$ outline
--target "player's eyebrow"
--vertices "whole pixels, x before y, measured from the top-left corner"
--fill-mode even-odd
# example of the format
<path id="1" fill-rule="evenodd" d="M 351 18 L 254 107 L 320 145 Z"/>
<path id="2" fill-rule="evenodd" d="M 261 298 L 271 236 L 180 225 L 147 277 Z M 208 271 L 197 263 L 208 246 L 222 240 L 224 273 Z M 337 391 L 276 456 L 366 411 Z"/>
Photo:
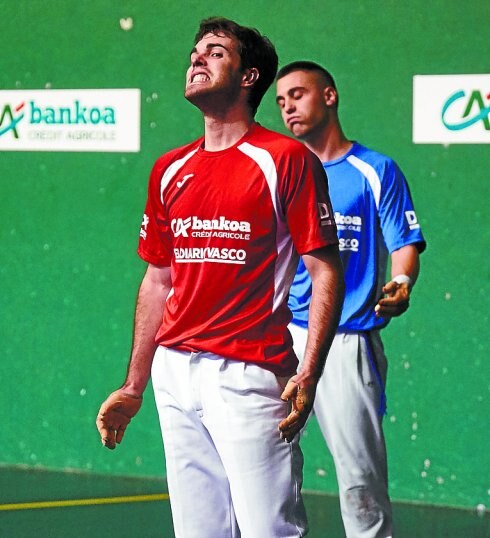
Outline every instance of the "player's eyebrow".
<path id="1" fill-rule="evenodd" d="M 206 50 L 208 50 L 217 47 L 222 48 L 228 52 L 229 52 L 229 49 L 221 43 L 208 43 L 206 46 Z M 197 48 L 194 46 L 191 51 L 190 54 L 197 53 Z"/>
<path id="2" fill-rule="evenodd" d="M 285 92 L 286 95 L 290 95 L 290 96 L 294 94 L 294 92 L 299 90 L 301 91 L 305 91 L 306 89 L 305 87 L 301 86 L 298 86 L 290 88 Z M 280 101 L 278 100 L 284 99 L 284 95 L 277 95 L 276 98 L 276 103 Z"/>

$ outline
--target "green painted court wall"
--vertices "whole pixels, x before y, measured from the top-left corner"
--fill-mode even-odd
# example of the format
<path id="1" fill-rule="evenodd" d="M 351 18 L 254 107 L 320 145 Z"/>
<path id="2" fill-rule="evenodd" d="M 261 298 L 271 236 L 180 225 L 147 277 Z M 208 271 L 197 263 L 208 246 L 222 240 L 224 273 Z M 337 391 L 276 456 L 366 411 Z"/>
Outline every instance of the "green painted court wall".
<path id="1" fill-rule="evenodd" d="M 142 93 L 141 152 L 133 153 L 0 152 L 0 293 L 1 391 L 0 463 L 98 472 L 155 476 L 164 474 L 163 450 L 151 390 L 146 391 L 144 408 L 128 430 L 124 444 L 114 452 L 101 449 L 94 421 L 101 400 L 123 381 L 131 338 L 134 299 L 144 266 L 135 253 L 150 167 L 158 154 L 201 135 L 201 115 L 182 98 L 183 78 L 199 19 L 220 14 L 259 28 L 276 44 L 281 64 L 301 58 L 324 63 L 336 76 L 341 97 L 341 117 L 347 136 L 395 157 L 407 176 L 428 244 L 409 312 L 386 328 L 384 339 L 389 360 L 388 409 L 385 426 L 389 453 L 391 494 L 394 499 L 472 508 L 489 502 L 488 322 L 490 145 L 414 145 L 411 140 L 413 75 L 490 73 L 489 2 L 432 1 L 322 1 L 214 2 L 211 9 L 199 1 L 0 0 L 0 89 L 140 88 Z M 336 492 L 335 471 L 313 419 L 304 438 L 306 489 Z M 274 92 L 267 93 L 257 118 L 262 124 L 284 132 L 274 101 Z"/>

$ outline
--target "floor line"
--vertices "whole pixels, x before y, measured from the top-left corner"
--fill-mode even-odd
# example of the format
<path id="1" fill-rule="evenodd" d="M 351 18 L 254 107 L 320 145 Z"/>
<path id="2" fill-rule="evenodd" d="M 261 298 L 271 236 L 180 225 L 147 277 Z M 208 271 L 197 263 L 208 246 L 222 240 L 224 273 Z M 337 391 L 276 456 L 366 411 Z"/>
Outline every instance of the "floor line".
<path id="1" fill-rule="evenodd" d="M 62 507 L 85 506 L 127 503 L 155 501 L 169 500 L 169 494 L 151 494 L 149 495 L 143 495 L 127 496 L 85 499 L 84 499 L 49 501 L 31 502 L 6 504 L 0 504 L 0 511 L 28 510 L 33 509 L 42 509 Z"/>

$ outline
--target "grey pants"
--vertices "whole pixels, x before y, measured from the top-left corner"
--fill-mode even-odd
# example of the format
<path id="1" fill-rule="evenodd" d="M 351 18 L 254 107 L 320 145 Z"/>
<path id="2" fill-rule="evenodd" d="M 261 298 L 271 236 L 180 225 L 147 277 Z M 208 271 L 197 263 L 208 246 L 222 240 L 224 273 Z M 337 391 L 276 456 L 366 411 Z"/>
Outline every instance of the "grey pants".
<path id="1" fill-rule="evenodd" d="M 340 497 L 341 510 L 346 536 L 350 538 L 388 538 L 393 535 L 391 509 L 388 491 L 387 463 L 385 441 L 382 428 L 382 418 L 384 410 L 384 388 L 386 380 L 387 363 L 378 331 L 366 333 L 340 333 L 336 335 L 328 356 L 324 372 L 318 386 L 314 407 L 314 412 L 335 464 Z M 306 343 L 307 330 L 292 324 L 289 328 L 293 337 L 295 350 L 301 363 Z"/>

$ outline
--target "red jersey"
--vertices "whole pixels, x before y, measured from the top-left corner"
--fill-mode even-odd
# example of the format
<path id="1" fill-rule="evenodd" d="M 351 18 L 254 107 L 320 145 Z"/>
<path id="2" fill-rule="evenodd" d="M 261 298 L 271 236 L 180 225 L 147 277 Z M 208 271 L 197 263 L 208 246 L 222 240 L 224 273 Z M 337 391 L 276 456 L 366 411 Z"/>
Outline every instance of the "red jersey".
<path id="1" fill-rule="evenodd" d="M 140 234 L 138 253 L 146 262 L 161 266 L 171 266 L 172 289 L 167 299 L 162 323 L 156 338 L 157 344 L 186 351 L 207 351 L 232 359 L 255 362 L 279 375 L 291 375 L 298 366 L 287 325 L 292 317 L 287 305 L 288 293 L 298 264 L 298 256 L 324 246 L 339 244 L 322 164 L 303 144 L 255 124 L 236 144 L 222 151 L 210 152 L 202 149 L 204 138 L 165 154 L 156 161 L 150 176 L 148 198 Z"/>

